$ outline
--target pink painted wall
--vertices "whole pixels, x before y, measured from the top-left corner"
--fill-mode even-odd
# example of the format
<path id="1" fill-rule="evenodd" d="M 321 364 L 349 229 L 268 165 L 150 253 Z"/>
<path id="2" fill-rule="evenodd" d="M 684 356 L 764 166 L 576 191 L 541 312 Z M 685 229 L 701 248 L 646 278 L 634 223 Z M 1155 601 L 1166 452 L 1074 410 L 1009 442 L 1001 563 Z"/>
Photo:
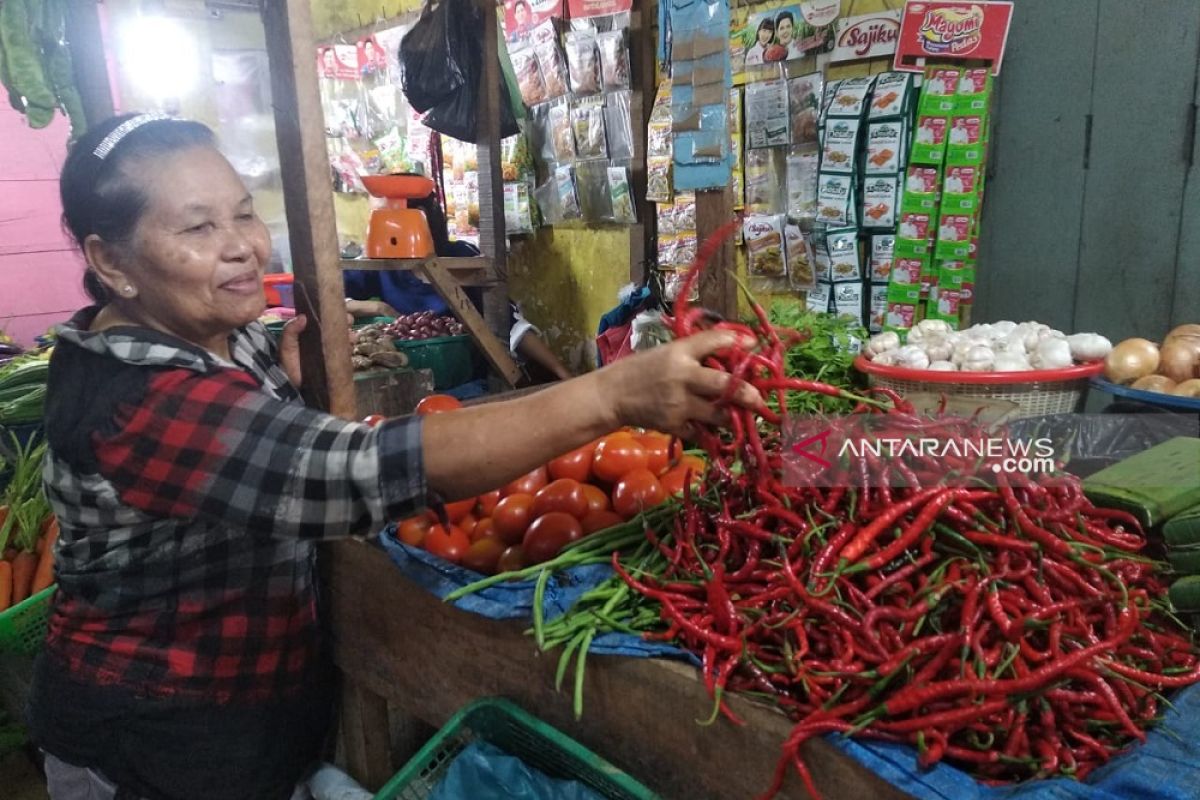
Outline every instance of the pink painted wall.
<path id="1" fill-rule="evenodd" d="M 84 266 L 81 256 L 60 226 L 61 207 L 58 195 L 59 170 L 65 159 L 69 126 L 60 114 L 50 126 L 41 130 L 30 130 L 21 116 L 6 104 L 0 104 L 0 190 L 0 327 L 24 345 L 32 344 L 33 338 L 89 302 L 80 285 Z"/>

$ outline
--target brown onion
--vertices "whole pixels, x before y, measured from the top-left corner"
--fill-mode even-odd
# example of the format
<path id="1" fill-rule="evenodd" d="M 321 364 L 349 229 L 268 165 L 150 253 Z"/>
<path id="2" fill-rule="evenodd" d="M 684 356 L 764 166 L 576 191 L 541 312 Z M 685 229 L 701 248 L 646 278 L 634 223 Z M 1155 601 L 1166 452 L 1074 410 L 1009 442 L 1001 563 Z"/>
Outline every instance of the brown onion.
<path id="1" fill-rule="evenodd" d="M 1171 392 L 1174 395 L 1195 398 L 1200 398 L 1200 379 L 1195 378 L 1183 382 L 1177 385 Z"/>
<path id="2" fill-rule="evenodd" d="M 1159 347 L 1154 343 L 1142 338 L 1132 338 L 1123 341 L 1116 345 L 1105 360 L 1105 376 L 1113 382 L 1124 384 L 1153 373 L 1157 370 L 1159 363 Z"/>
<path id="3" fill-rule="evenodd" d="M 1133 383 L 1131 388 L 1146 391 L 1164 393 L 1169 393 L 1176 387 L 1176 382 L 1170 378 L 1162 375 L 1155 374 L 1142 377 L 1137 380 Z"/>
<path id="4" fill-rule="evenodd" d="M 1179 336 L 1195 336 L 1200 337 L 1200 324 L 1182 324 L 1174 328 L 1169 332 L 1164 340 L 1165 343 Z"/>
<path id="5" fill-rule="evenodd" d="M 1188 336 L 1179 336 L 1167 341 L 1160 350 L 1160 358 L 1158 372 L 1178 383 L 1200 376 L 1197 372 L 1197 367 L 1200 362 L 1200 337 L 1195 338 Z"/>

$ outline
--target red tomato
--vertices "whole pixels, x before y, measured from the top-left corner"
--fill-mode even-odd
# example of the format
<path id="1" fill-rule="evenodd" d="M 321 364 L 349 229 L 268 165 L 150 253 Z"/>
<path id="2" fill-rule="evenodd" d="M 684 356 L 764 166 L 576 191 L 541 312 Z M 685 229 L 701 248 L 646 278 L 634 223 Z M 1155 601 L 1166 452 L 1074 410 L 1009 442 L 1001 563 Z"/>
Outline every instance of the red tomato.
<path id="1" fill-rule="evenodd" d="M 398 525 L 397 537 L 400 541 L 411 546 L 418 547 L 422 545 L 427 534 L 434 521 L 428 514 L 421 514 L 404 520 Z"/>
<path id="2" fill-rule="evenodd" d="M 496 568 L 497 573 L 516 571 L 524 568 L 526 564 L 523 552 L 523 548 L 519 545 L 514 545 L 506 548 L 501 555 Z"/>
<path id="3" fill-rule="evenodd" d="M 479 496 L 475 511 L 476 515 L 481 518 L 491 516 L 496 506 L 501 498 L 501 492 L 497 490 Z"/>
<path id="4" fill-rule="evenodd" d="M 484 538 L 473 542 L 462 557 L 461 564 L 468 569 L 484 574 L 491 574 L 495 573 L 498 562 L 506 547 L 503 543 L 494 538 Z"/>
<path id="5" fill-rule="evenodd" d="M 440 525 L 434 525 L 429 530 L 425 538 L 424 545 L 425 549 L 432 554 L 452 563 L 459 563 L 471 544 L 467 534 L 456 526 L 452 525 L 447 529 Z"/>
<path id="6" fill-rule="evenodd" d="M 372 427 L 378 426 L 381 423 L 387 419 L 384 415 L 376 414 L 372 414 L 365 417 L 362 422 Z"/>
<path id="7" fill-rule="evenodd" d="M 542 466 L 517 479 L 503 488 L 501 492 L 503 496 L 519 493 L 534 495 L 548 483 L 548 474 L 546 468 Z"/>
<path id="8" fill-rule="evenodd" d="M 677 439 L 672 440 L 669 435 L 655 432 L 649 432 L 636 437 L 638 441 L 646 450 L 648 459 L 647 468 L 656 475 L 660 475 L 668 470 L 674 461 L 682 455 L 682 443 Z"/>
<path id="9" fill-rule="evenodd" d="M 623 518 L 611 510 L 592 511 L 581 521 L 581 525 L 584 535 L 586 535 L 618 525 L 624 522 Z"/>
<path id="10" fill-rule="evenodd" d="M 451 522 L 467 534 L 471 541 L 474 541 L 473 532 L 478 522 L 477 518 L 472 514 L 468 514 L 456 522 Z"/>
<path id="11" fill-rule="evenodd" d="M 534 503 L 534 496 L 524 493 L 516 493 L 503 498 L 496 507 L 492 517 L 493 527 L 496 534 L 503 542 L 510 545 L 520 543 L 525 532 L 533 518 L 532 510 Z"/>
<path id="12" fill-rule="evenodd" d="M 485 517 L 477 522 L 473 529 L 468 535 L 472 542 L 485 538 L 498 538 L 494 526 L 493 520 L 489 517 Z"/>
<path id="13" fill-rule="evenodd" d="M 461 402 L 452 396 L 441 394 L 434 394 L 425 397 L 418 403 L 415 410 L 417 415 L 425 415 L 445 412 L 455 410 L 462 407 Z"/>
<path id="14" fill-rule="evenodd" d="M 581 484 L 574 480 L 566 478 L 551 482 L 536 493 L 533 509 L 533 514 L 535 518 L 554 511 L 559 511 L 567 513 L 577 518 L 582 518 L 588 512 L 589 502 Z"/>
<path id="15" fill-rule="evenodd" d="M 555 480 L 562 479 L 571 479 L 584 484 L 591 476 L 591 464 L 595 445 L 591 443 L 550 461 L 547 466 L 550 478 Z"/>
<path id="16" fill-rule="evenodd" d="M 657 505 L 666 498 L 666 493 L 656 477 L 648 470 L 642 469 L 629 472 L 618 481 L 613 491 L 613 507 L 615 512 L 626 519 L 632 518 L 642 511 Z"/>
<path id="17" fill-rule="evenodd" d="M 615 434 L 603 438 L 595 449 L 592 467 L 595 475 L 603 481 L 614 482 L 629 472 L 647 467 L 648 457 L 644 447 L 629 434 Z"/>
<path id="18" fill-rule="evenodd" d="M 585 484 L 581 487 L 587 499 L 588 505 L 589 513 L 610 510 L 610 504 L 608 494 L 602 489 L 596 486 L 589 484 Z"/>
<path id="19" fill-rule="evenodd" d="M 670 496 L 683 496 L 684 488 L 688 473 L 688 468 L 681 465 L 670 469 L 659 477 L 659 482 L 666 494 Z M 702 481 L 699 473 L 691 472 L 693 488 L 699 486 Z"/>
<path id="20" fill-rule="evenodd" d="M 567 544 L 578 539 L 583 535 L 580 523 L 575 517 L 563 512 L 551 512 L 535 519 L 526 532 L 522 544 L 526 562 L 531 565 L 548 561 L 559 553 Z"/>
<path id="21" fill-rule="evenodd" d="M 702 457 L 689 454 L 684 454 L 679 459 L 676 468 L 683 468 L 690 469 L 695 475 L 700 476 L 705 474 L 707 467 L 707 463 Z"/>
<path id="22" fill-rule="evenodd" d="M 452 524 L 456 524 L 471 513 L 476 503 L 476 498 L 470 498 L 464 500 L 456 501 L 445 504 L 447 516 Z"/>

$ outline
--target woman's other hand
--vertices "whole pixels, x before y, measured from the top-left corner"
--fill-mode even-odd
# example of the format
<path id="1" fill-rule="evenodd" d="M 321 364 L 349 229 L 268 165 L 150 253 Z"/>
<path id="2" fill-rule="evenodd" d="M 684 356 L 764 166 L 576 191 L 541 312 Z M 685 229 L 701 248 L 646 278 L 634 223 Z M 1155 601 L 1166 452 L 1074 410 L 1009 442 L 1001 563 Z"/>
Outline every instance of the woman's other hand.
<path id="1" fill-rule="evenodd" d="M 632 425 L 660 430 L 684 437 L 690 436 L 690 421 L 719 425 L 728 424 L 728 412 L 715 403 L 727 389 L 731 377 L 728 373 L 702 366 L 703 360 L 714 353 L 738 343 L 740 335 L 730 331 L 707 331 L 618 361 L 597 373 L 603 395 L 611 405 L 619 425 Z M 732 395 L 732 402 L 753 409 L 762 408 L 763 400 L 757 390 L 744 381 Z"/>
<path id="2" fill-rule="evenodd" d="M 308 324 L 305 315 L 298 315 L 283 327 L 279 344 L 279 360 L 291 383 L 298 388 L 302 386 L 302 377 L 299 342 L 299 337 Z"/>

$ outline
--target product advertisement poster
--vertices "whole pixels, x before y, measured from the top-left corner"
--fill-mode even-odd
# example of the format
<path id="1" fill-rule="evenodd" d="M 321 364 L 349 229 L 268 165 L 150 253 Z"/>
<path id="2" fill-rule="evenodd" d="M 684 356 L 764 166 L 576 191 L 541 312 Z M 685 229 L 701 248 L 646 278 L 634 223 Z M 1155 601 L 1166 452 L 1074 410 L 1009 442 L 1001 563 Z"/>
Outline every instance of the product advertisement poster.
<path id="1" fill-rule="evenodd" d="M 899 37 L 900 25 L 902 12 L 898 9 L 889 9 L 870 14 L 842 18 L 837 21 L 834 46 L 829 59 L 833 63 L 882 57 L 894 55 Z"/>
<path id="2" fill-rule="evenodd" d="M 509 41 L 515 41 L 527 37 L 537 25 L 550 18 L 560 18 L 564 16 L 564 7 L 563 0 L 504 0 L 505 18 L 504 30 Z"/>
<path id="3" fill-rule="evenodd" d="M 730 55 L 735 83 L 745 83 L 756 68 L 801 58 L 812 53 L 827 52 L 832 45 L 839 4 L 831 0 L 811 0 L 811 2 L 794 3 L 772 2 L 733 9 L 730 36 Z"/>
<path id="4" fill-rule="evenodd" d="M 1005 0 L 979 0 L 975 2 L 930 2 L 910 0 L 905 5 L 894 63 L 895 70 L 921 72 L 924 59 L 971 59 L 991 62 L 993 74 L 999 74 L 1012 16 L 1012 2 Z"/>

